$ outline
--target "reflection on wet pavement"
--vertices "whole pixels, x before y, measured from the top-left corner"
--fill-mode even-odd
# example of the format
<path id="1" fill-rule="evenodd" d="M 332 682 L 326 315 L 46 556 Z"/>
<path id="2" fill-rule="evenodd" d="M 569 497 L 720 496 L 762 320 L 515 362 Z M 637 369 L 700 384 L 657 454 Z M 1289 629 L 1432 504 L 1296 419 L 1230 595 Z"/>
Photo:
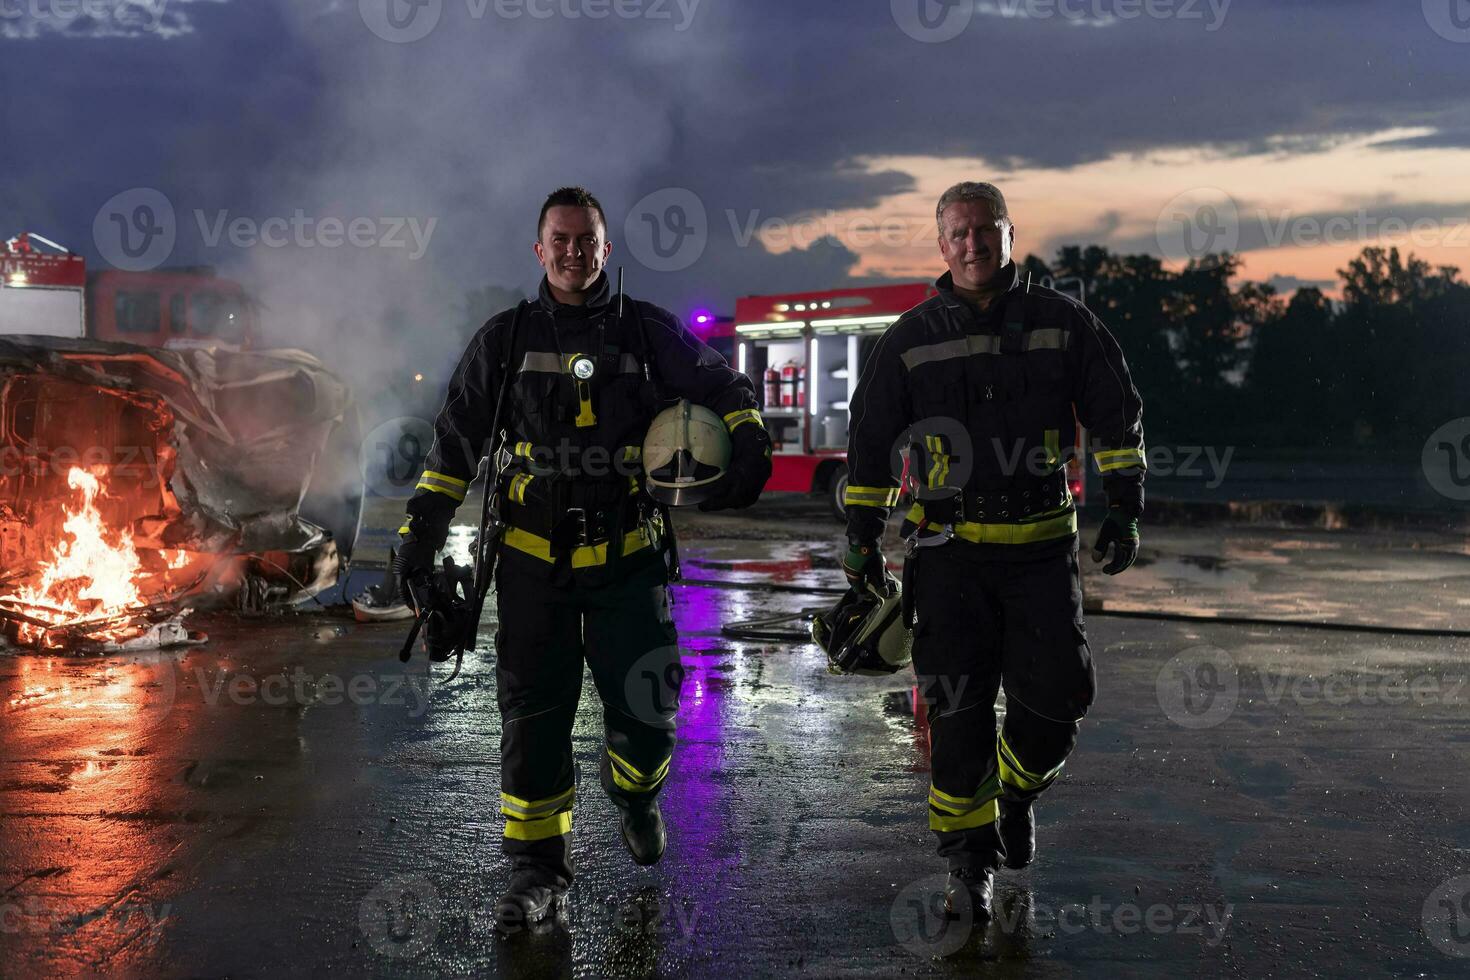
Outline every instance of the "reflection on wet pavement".
<path id="1" fill-rule="evenodd" d="M 655 869 L 636 869 L 622 850 L 615 812 L 596 784 L 601 709 L 587 683 L 574 737 L 582 778 L 574 825 L 578 879 L 559 925 L 507 939 L 494 934 L 489 913 L 509 874 L 500 857 L 498 721 L 488 619 L 460 678 L 448 686 L 424 682 L 424 663 L 398 664 L 402 625 L 367 626 L 321 613 L 258 623 L 203 617 L 211 645 L 177 654 L 83 660 L 53 656 L 0 658 L 0 942 L 7 976 L 67 974 L 514 976 L 809 976 L 1338 973 L 1367 961 L 1408 973 L 1449 973 L 1457 963 L 1424 937 L 1424 902 L 1440 883 L 1470 871 L 1465 718 L 1470 641 L 1315 633 L 1304 629 L 1092 618 L 1088 629 L 1102 690 L 1063 778 L 1039 806 L 1041 857 L 1030 871 L 1000 877 L 996 920 L 986 928 L 933 915 L 944 873 L 926 827 L 927 725 L 912 678 L 831 677 L 811 644 L 746 643 L 721 637 L 721 625 L 829 601 L 798 593 L 686 586 L 676 589 L 685 665 L 680 741 L 664 799 L 671 849 Z M 1424 622 L 1439 584 L 1459 590 L 1464 558 L 1450 551 L 1320 547 L 1308 537 L 1241 536 L 1215 549 L 1185 532 L 1152 535 L 1153 563 L 1117 580 L 1089 577 L 1094 596 L 1195 612 L 1247 608 Z M 813 533 L 798 541 L 688 540 L 685 565 L 691 577 L 832 587 L 837 544 Z"/>

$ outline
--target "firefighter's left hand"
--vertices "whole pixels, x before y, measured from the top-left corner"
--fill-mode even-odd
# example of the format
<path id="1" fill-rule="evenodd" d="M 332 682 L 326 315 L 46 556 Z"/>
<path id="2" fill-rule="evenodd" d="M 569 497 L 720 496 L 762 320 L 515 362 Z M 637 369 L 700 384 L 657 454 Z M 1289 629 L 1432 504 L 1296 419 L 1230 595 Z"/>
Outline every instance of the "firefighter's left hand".
<path id="1" fill-rule="evenodd" d="M 772 472 L 770 439 L 764 428 L 757 425 L 747 424 L 738 427 L 732 434 L 732 458 L 718 495 L 698 505 L 702 512 L 748 508 L 758 500 Z"/>
<path id="2" fill-rule="evenodd" d="M 1137 518 L 1127 516 L 1116 511 L 1110 511 L 1101 525 L 1092 550 L 1092 559 L 1094 563 L 1103 561 L 1109 547 L 1113 547 L 1113 559 L 1101 570 L 1108 575 L 1116 575 L 1130 567 L 1137 557 L 1140 541 Z"/>

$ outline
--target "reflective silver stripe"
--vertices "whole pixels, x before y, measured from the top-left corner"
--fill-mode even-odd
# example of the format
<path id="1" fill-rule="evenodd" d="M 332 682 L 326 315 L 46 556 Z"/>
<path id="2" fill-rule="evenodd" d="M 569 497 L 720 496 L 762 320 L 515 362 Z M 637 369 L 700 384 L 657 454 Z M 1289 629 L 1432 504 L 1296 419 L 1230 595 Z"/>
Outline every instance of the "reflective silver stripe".
<path id="1" fill-rule="evenodd" d="M 537 801 L 528 801 L 503 793 L 501 797 L 501 810 L 503 814 L 521 819 L 534 819 L 548 816 L 572 804 L 575 796 L 575 786 L 552 797 Z"/>
<path id="2" fill-rule="evenodd" d="M 549 373 L 558 374 L 565 373 L 564 366 L 556 354 L 549 352 L 526 352 L 520 370 L 522 372 Z M 642 363 L 635 354 L 625 353 L 620 356 L 618 371 L 622 374 L 642 374 Z"/>
<path id="3" fill-rule="evenodd" d="M 1001 337 L 994 335 L 971 335 L 964 338 L 913 348 L 903 353 L 900 357 L 909 371 L 921 364 L 982 354 L 1000 354 Z M 1025 335 L 1024 351 L 1045 350 L 1067 350 L 1068 334 L 1063 328 L 1045 328 L 1031 331 Z"/>
<path id="4" fill-rule="evenodd" d="M 520 369 L 521 372 L 553 373 L 558 374 L 563 373 L 563 368 L 560 359 L 556 354 L 548 352 L 527 352 Z"/>

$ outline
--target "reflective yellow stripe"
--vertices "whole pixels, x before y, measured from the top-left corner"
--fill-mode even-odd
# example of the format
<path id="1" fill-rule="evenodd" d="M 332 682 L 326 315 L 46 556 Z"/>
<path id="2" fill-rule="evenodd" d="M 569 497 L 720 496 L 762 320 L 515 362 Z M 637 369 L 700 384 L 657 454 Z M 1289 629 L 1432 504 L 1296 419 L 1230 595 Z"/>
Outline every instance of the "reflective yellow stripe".
<path id="1" fill-rule="evenodd" d="M 411 533 L 409 525 L 405 525 L 399 528 L 397 533 L 401 535 L 407 535 Z"/>
<path id="2" fill-rule="evenodd" d="M 993 799 L 967 814 L 954 816 L 935 812 L 932 808 L 929 812 L 929 826 L 932 831 L 953 831 L 971 829 L 993 823 L 997 815 L 997 802 Z"/>
<path id="3" fill-rule="evenodd" d="M 507 528 L 502 541 L 508 546 L 549 563 L 555 560 L 551 553 L 550 543 L 547 539 L 517 528 Z M 607 561 L 607 543 L 576 548 L 571 552 L 571 562 L 574 569 L 604 565 Z M 624 535 L 622 554 L 629 555 L 650 546 L 650 542 L 642 528 Z"/>
<path id="4" fill-rule="evenodd" d="M 524 504 L 527 490 L 533 478 L 530 474 L 519 474 L 512 478 L 508 492 L 510 500 L 519 504 Z"/>
<path id="5" fill-rule="evenodd" d="M 1055 539 L 1077 533 L 1077 521 L 1075 508 L 1070 503 L 1022 523 L 996 523 L 958 522 L 953 525 L 955 536 L 970 543 L 1021 544 Z M 923 504 L 915 504 L 907 513 L 907 520 L 915 524 L 922 522 L 924 515 Z"/>
<path id="6" fill-rule="evenodd" d="M 730 413 L 722 417 L 727 429 L 733 432 L 738 426 L 747 422 L 753 422 L 759 426 L 764 427 L 763 420 L 760 413 L 757 409 L 746 409 Z"/>
<path id="7" fill-rule="evenodd" d="M 1044 440 L 1046 455 L 1046 463 L 1048 472 L 1054 471 L 1061 459 L 1060 446 L 1060 431 L 1052 428 L 1045 431 Z"/>
<path id="8" fill-rule="evenodd" d="M 897 487 L 866 487 L 849 485 L 844 491 L 843 502 L 844 506 L 860 506 L 891 507 L 897 504 L 901 490 Z"/>
<path id="9" fill-rule="evenodd" d="M 1100 473 L 1136 466 L 1146 468 L 1146 458 L 1144 449 L 1126 449 L 1099 451 L 1093 455 Z"/>
<path id="10" fill-rule="evenodd" d="M 956 797 L 939 790 L 931 784 L 930 795 L 946 803 L 965 808 L 972 808 L 980 799 L 979 794 L 968 797 Z"/>
<path id="11" fill-rule="evenodd" d="M 524 820 L 543 817 L 562 809 L 571 804 L 575 795 L 575 785 L 558 794 L 538 801 L 528 801 L 504 792 L 501 793 L 501 813 Z"/>
<path id="12" fill-rule="evenodd" d="M 513 455 L 528 459 L 533 457 L 534 448 L 532 442 L 517 442 L 514 446 L 512 451 Z"/>
<path id="13" fill-rule="evenodd" d="M 447 475 L 425 470 L 415 489 L 422 489 L 440 493 L 450 497 L 459 502 L 464 501 L 469 483 Z"/>
<path id="14" fill-rule="evenodd" d="M 1028 791 L 1042 788 L 1049 784 L 1060 772 L 1063 766 L 1059 765 L 1047 773 L 1038 775 L 1024 769 L 1006 741 L 1003 732 L 998 740 L 997 754 L 998 758 L 1000 779 L 1005 782 L 1019 789 Z"/>
<path id="15" fill-rule="evenodd" d="M 504 837 L 512 839 L 526 841 L 537 841 L 570 833 L 572 826 L 572 812 L 567 810 L 548 817 L 532 820 L 507 819 L 504 828 Z"/>
<path id="16" fill-rule="evenodd" d="M 611 770 L 615 784 L 626 792 L 647 793 L 656 790 L 667 775 L 671 762 L 671 757 L 664 760 L 652 775 L 646 776 L 609 748 L 606 753 L 613 762 Z"/>
<path id="17" fill-rule="evenodd" d="M 640 446 L 626 446 L 623 450 L 623 456 L 624 462 L 633 462 L 641 460 L 642 450 Z"/>

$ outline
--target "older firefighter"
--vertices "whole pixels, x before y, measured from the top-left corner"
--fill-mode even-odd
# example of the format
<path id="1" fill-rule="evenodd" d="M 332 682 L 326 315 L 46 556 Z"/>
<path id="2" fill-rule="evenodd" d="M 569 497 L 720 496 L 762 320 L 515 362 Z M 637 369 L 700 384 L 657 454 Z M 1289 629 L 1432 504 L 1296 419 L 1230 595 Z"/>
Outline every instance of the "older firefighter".
<path id="1" fill-rule="evenodd" d="M 889 512 L 900 496 L 895 451 L 908 441 L 919 500 L 900 529 L 907 542 L 905 606 L 914 628 L 913 663 L 928 710 L 932 765 L 928 818 L 950 870 L 945 902 L 952 912 L 968 901 L 979 919 L 990 918 L 994 870 L 1027 866 L 1035 852 L 1033 801 L 1057 778 L 1095 694 L 1094 668 L 1084 629 L 1077 551 L 1077 515 L 1067 482 L 1062 446 L 1071 446 L 1077 422 L 1089 430 L 1109 507 L 1092 552 L 1097 562 L 1112 548 L 1107 574 L 1126 570 L 1137 555 L 1145 463 L 1140 402 L 1118 344 L 1096 317 L 1072 298 L 1022 279 L 1011 257 L 1015 231 L 1002 193 L 992 185 L 966 182 L 947 190 L 938 203 L 939 248 L 950 271 L 937 281 L 937 295 L 900 317 L 879 340 L 855 390 L 849 451 L 848 538 L 844 569 L 853 585 L 881 581 L 885 562 L 878 548 Z M 997 738 L 994 704 L 1001 686 L 1006 694 L 1005 723 Z"/>
<path id="2" fill-rule="evenodd" d="M 669 533 L 643 486 L 639 449 L 662 400 L 681 397 L 714 410 L 728 429 L 733 458 L 704 510 L 749 506 L 757 499 L 770 473 L 770 444 L 751 384 L 667 311 L 645 302 L 619 303 L 603 270 L 611 250 L 602 206 L 582 188 L 553 192 L 542 209 L 535 252 L 545 271 L 538 298 L 494 317 L 475 335 L 453 375 L 416 496 L 411 499 L 398 566 L 407 579 L 430 568 L 484 455 L 494 453 L 504 531 L 497 580 L 498 621 L 496 670 L 502 726 L 501 811 L 505 818 L 503 848 L 513 864 L 510 888 L 496 908 L 502 926 L 534 922 L 551 912 L 573 878 L 570 846 L 577 778 L 571 736 L 586 661 L 602 702 L 606 744 L 600 760 L 601 784 L 620 812 L 624 841 L 638 864 L 654 864 L 663 854 L 666 837 L 656 797 L 670 770 L 678 698 L 679 658 L 668 598 L 664 543 Z M 630 703 L 646 674 L 672 686 L 656 709 Z M 501 385 L 511 384 L 502 433 L 488 432 Z"/>

